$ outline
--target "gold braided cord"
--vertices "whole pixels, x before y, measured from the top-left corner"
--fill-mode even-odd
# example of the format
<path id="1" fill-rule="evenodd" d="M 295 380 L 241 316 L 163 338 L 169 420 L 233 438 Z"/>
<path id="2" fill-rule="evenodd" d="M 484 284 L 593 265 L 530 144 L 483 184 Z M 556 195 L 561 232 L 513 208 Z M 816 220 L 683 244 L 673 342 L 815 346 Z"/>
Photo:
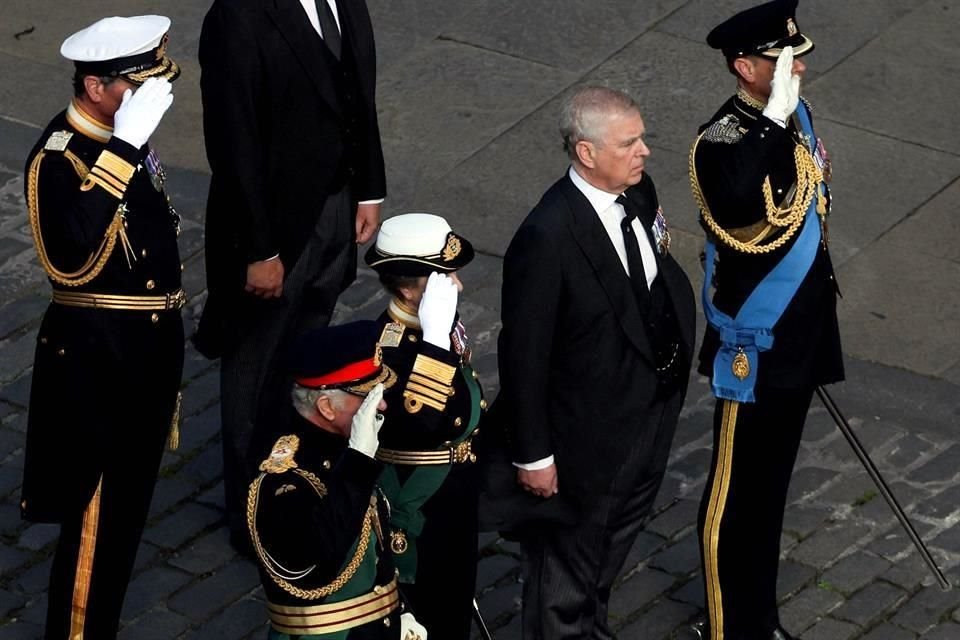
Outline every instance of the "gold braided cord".
<path id="1" fill-rule="evenodd" d="M 275 573 L 271 568 L 273 562 L 262 545 L 256 526 L 256 515 L 259 503 L 260 487 L 266 474 L 262 473 L 251 484 L 247 502 L 247 522 L 253 544 L 258 556 L 274 583 L 287 593 L 304 600 L 315 600 L 324 598 L 338 591 L 351 580 L 362 563 L 369 545 L 369 540 L 373 527 L 373 521 L 377 516 L 376 498 L 372 497 L 362 525 L 356 551 L 349 562 L 335 579 L 325 586 L 313 589 L 303 589 L 295 586 Z M 320 482 L 313 474 L 296 468 L 291 470 L 308 481 L 321 498 L 327 494 L 319 490 L 315 481 Z"/>
<path id="2" fill-rule="evenodd" d="M 739 252 L 751 254 L 765 254 L 777 250 L 790 240 L 802 224 L 811 202 L 816 195 L 823 178 L 811 154 L 803 145 L 797 144 L 794 149 L 794 157 L 797 176 L 795 187 L 795 195 L 790 206 L 782 209 L 774 203 L 769 178 L 765 178 L 762 188 L 768 225 L 756 237 L 748 241 L 738 240 L 716 222 L 711 213 L 699 183 L 695 162 L 695 154 L 703 133 L 693 143 L 688 160 L 688 167 L 692 192 L 702 218 L 709 231 L 723 244 Z M 769 235 L 771 227 L 781 227 L 785 230 L 774 240 L 766 244 L 758 244 Z"/>
<path id="3" fill-rule="evenodd" d="M 98 276 L 112 254 L 119 235 L 126 246 L 127 242 L 123 226 L 123 203 L 119 206 L 97 250 L 91 253 L 86 262 L 77 271 L 69 272 L 61 271 L 54 266 L 48 256 L 41 233 L 38 190 L 39 186 L 39 167 L 45 153 L 42 149 L 31 163 L 28 173 L 27 202 L 30 226 L 39 260 L 46 273 L 54 282 L 66 286 L 80 286 L 88 283 Z M 78 172 L 82 169 L 86 171 L 86 167 L 74 154 L 64 154 Z"/>

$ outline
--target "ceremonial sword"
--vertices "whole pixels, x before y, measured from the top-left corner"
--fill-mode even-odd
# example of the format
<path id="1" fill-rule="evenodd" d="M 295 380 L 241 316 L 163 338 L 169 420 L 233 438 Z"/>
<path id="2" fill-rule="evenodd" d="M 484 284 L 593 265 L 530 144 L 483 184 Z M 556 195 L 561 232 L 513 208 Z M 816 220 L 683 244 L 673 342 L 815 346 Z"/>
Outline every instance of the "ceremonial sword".
<path id="1" fill-rule="evenodd" d="M 474 598 L 472 602 L 473 608 L 474 618 L 481 633 L 483 640 L 494 640 L 482 616 L 476 599 Z"/>
<path id="2" fill-rule="evenodd" d="M 849 424 L 826 389 L 822 386 L 817 386 L 816 391 L 818 396 L 850 445 L 861 463 L 875 484 L 913 543 L 922 558 L 934 575 L 942 590 L 947 591 L 951 586 L 920 537 L 900 505 Z"/>

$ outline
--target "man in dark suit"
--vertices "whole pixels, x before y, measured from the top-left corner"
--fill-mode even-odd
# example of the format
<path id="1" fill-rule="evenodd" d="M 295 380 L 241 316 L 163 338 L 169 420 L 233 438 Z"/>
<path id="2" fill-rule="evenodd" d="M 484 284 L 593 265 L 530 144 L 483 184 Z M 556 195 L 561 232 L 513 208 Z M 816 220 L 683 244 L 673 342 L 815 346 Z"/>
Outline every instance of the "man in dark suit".
<path id="1" fill-rule="evenodd" d="M 523 634 L 526 639 L 613 638 L 606 619 L 610 590 L 659 488 L 685 392 L 694 343 L 694 303 L 689 281 L 669 252 L 669 236 L 652 181 L 644 171 L 649 151 L 643 140 L 645 129 L 637 104 L 624 93 L 600 87 L 584 87 L 565 102 L 560 119 L 561 134 L 572 164 L 566 176 L 553 185 L 519 228 L 505 255 L 500 343 L 501 415 L 510 416 L 509 440 L 519 484 L 544 500 L 571 508 L 578 515 L 573 526 L 537 526 L 522 537 L 524 589 Z"/>
<path id="2" fill-rule="evenodd" d="M 251 470 L 246 467 L 246 452 L 259 417 L 274 415 L 283 404 L 288 382 L 281 377 L 277 359 L 290 337 L 306 329 L 327 325 L 338 295 L 356 276 L 356 244 L 368 241 L 378 226 L 380 204 L 385 194 L 385 177 L 375 105 L 375 46 L 368 12 L 363 0 L 216 0 L 205 18 L 200 43 L 201 83 L 206 147 L 212 174 L 206 221 L 206 268 L 209 295 L 195 341 L 199 350 L 211 357 L 221 356 L 221 396 L 226 504 L 234 546 L 246 546 L 243 498 Z"/>
<path id="3" fill-rule="evenodd" d="M 149 140 L 173 100 L 170 83 L 179 76 L 179 67 L 166 54 L 169 18 L 154 16 L 107 17 L 67 38 L 60 53 L 74 62 L 74 98 L 46 127 L 27 159 L 25 196 L 38 258 L 52 285 L 52 300 L 43 317 L 37 339 L 28 418 L 21 509 L 25 520 L 59 523 L 60 533 L 50 573 L 45 639 L 115 638 L 128 583 L 147 516 L 168 434 L 175 440 L 184 339 L 180 310 L 184 303 L 177 239 L 179 219 L 165 192 L 165 173 Z"/>
<path id="4" fill-rule="evenodd" d="M 700 373 L 710 376 L 716 400 L 713 460 L 701 503 L 699 521 L 708 621 L 696 625 L 702 637 L 717 640 L 789 640 L 789 634 L 780 627 L 776 591 L 781 533 L 788 486 L 800 443 L 806 414 L 816 386 L 842 380 L 844 372 L 836 312 L 837 288 L 825 234 L 829 202 L 830 163 L 822 142 L 814 133 L 808 104 L 800 97 L 800 82 L 806 66 L 799 58 L 813 50 L 813 42 L 799 31 L 795 19 L 797 0 L 777 0 L 740 12 L 712 30 L 706 42 L 722 52 L 739 88 L 701 129 L 691 152 L 691 181 L 707 235 L 707 285 L 716 285 L 712 300 L 707 287 L 703 295 L 707 326 L 700 355 Z M 710 278 L 716 257 L 716 278 Z"/>

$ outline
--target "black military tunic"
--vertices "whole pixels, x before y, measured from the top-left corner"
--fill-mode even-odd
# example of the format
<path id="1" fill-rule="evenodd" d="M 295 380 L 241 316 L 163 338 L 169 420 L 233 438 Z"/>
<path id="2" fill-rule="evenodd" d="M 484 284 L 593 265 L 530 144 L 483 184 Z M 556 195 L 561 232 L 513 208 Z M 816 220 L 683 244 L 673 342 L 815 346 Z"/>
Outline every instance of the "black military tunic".
<path id="1" fill-rule="evenodd" d="M 476 575 L 478 477 L 475 454 L 477 426 L 486 405 L 477 376 L 470 364 L 470 351 L 465 330 L 458 320 L 451 335 L 452 349 L 447 351 L 424 341 L 417 317 L 394 300 L 378 320 L 383 328 L 380 340 L 384 363 L 397 373 L 397 383 L 384 395 L 388 405 L 377 458 L 390 463 L 380 481 L 393 506 L 391 542 L 401 577 L 401 588 L 419 621 L 433 637 L 455 640 L 469 638 Z M 423 464 L 423 460 L 446 460 L 445 464 Z"/>
<path id="2" fill-rule="evenodd" d="M 26 165 L 26 195 L 38 256 L 53 285 L 54 300 L 46 310 L 38 333 L 30 402 L 21 507 L 25 519 L 63 524 L 50 585 L 47 637 L 66 637 L 68 628 L 83 629 L 87 637 L 112 638 L 149 506 L 165 442 L 176 413 L 183 358 L 181 268 L 177 245 L 178 219 L 163 190 L 164 171 L 147 144 L 141 150 L 111 136 L 110 128 L 88 117 L 74 103 L 50 123 L 31 152 Z"/>
<path id="3" fill-rule="evenodd" d="M 709 621 L 731 638 L 749 637 L 768 638 L 779 623 L 776 605 L 776 579 L 784 504 L 806 414 L 815 386 L 844 379 L 836 310 L 837 287 L 826 241 L 826 214 L 830 203 L 826 184 L 819 184 L 818 214 L 797 206 L 798 215 L 820 215 L 823 235 L 811 266 L 773 330 L 773 348 L 759 353 L 754 403 L 741 403 L 717 399 L 713 462 L 701 505 L 699 522 Z M 692 151 L 691 177 L 702 212 L 701 221 L 717 248 L 714 305 L 728 316 L 735 317 L 748 296 L 795 244 L 800 231 L 770 224 L 770 216 L 785 216 L 796 199 L 800 161 L 820 163 L 824 158 L 797 151 L 798 146 L 808 146 L 795 115 L 785 129 L 761 114 L 763 105 L 741 93 L 727 101 L 704 127 Z M 700 354 L 700 373 L 713 375 L 714 358 L 720 345 L 718 332 L 708 325 Z M 762 186 L 769 177 L 769 195 L 779 212 L 771 212 Z M 776 246 L 771 252 L 756 251 L 762 245 Z M 817 168 L 825 174 L 829 164 Z"/>
<path id="4" fill-rule="evenodd" d="M 345 439 L 320 428 L 297 416 L 289 433 L 277 440 L 269 457 L 260 466 L 262 473 L 251 485 L 247 513 L 271 621 L 270 639 L 309 638 L 398 639 L 400 604 L 395 570 L 383 543 L 389 520 L 388 506 L 375 487 L 383 465 L 348 447 Z"/>

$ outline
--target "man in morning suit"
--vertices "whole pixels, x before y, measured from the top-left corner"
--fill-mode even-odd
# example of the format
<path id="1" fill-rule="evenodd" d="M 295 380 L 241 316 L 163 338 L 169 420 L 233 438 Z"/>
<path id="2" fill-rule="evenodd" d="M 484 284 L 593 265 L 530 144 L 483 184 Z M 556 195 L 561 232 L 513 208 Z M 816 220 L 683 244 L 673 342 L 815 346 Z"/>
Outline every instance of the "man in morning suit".
<path id="1" fill-rule="evenodd" d="M 328 324 L 338 294 L 356 278 L 356 244 L 369 240 L 379 224 L 379 208 L 385 194 L 385 177 L 375 105 L 376 62 L 373 32 L 364 0 L 215 0 L 204 21 L 199 49 L 205 142 L 212 175 L 206 215 L 206 270 L 209 294 L 195 340 L 198 350 L 211 357 L 221 356 L 221 399 L 226 505 L 233 545 L 246 547 L 243 507 L 249 471 L 246 454 L 257 421 L 280 410 L 288 383 L 277 360 L 292 337 L 309 328 Z"/>
<path id="2" fill-rule="evenodd" d="M 505 255 L 502 297 L 502 330 L 499 340 L 501 394 L 498 414 L 509 417 L 508 436 L 519 485 L 548 502 L 564 503 L 578 514 L 573 526 L 541 526 L 523 536 L 523 637 L 528 640 L 613 637 L 606 618 L 611 586 L 659 489 L 685 391 L 694 342 L 694 303 L 689 280 L 669 252 L 669 236 L 651 177 L 644 172 L 649 150 L 643 139 L 645 128 L 637 103 L 625 93 L 599 87 L 584 87 L 564 102 L 559 127 L 572 167 L 547 192 L 518 229 Z"/>
<path id="3" fill-rule="evenodd" d="M 390 527 L 390 507 L 375 483 L 383 468 L 374 458 L 386 407 L 382 394 L 397 381 L 394 372 L 383 363 L 376 322 L 362 321 L 307 332 L 298 339 L 290 367 L 294 378 L 291 395 L 293 420 L 276 416 L 270 427 L 281 434 L 259 466 L 260 473 L 251 484 L 247 498 L 247 523 L 260 569 L 271 624 L 268 640 L 427 640 L 426 632 L 403 607 L 398 591 L 397 578 L 385 537 Z"/>
<path id="4" fill-rule="evenodd" d="M 691 151 L 691 180 L 706 234 L 706 281 L 702 299 L 708 323 L 700 355 L 699 372 L 710 377 L 716 398 L 713 460 L 701 503 L 699 526 L 708 618 L 696 626 L 702 637 L 718 640 L 790 640 L 779 624 L 776 590 L 781 530 L 788 485 L 800 443 L 806 414 L 816 386 L 842 380 L 844 373 L 836 313 L 837 288 L 827 244 L 830 163 L 822 142 L 813 132 L 809 105 L 798 93 L 805 66 L 798 58 L 813 50 L 813 42 L 799 31 L 795 20 L 796 0 L 776 0 L 739 13 L 712 30 L 706 42 L 723 53 L 739 88 L 703 127 Z M 716 286 L 711 300 L 709 285 Z"/>
<path id="5" fill-rule="evenodd" d="M 393 508 L 391 547 L 400 573 L 401 589 L 417 616 L 433 636 L 453 640 L 468 640 L 470 635 L 477 560 L 478 532 L 478 480 L 474 439 L 478 434 L 478 425 L 486 405 L 477 373 L 471 367 L 471 351 L 466 331 L 456 308 L 463 287 L 457 272 L 475 257 L 471 242 L 454 232 L 443 217 L 422 213 L 408 213 L 385 220 L 365 258 L 392 297 L 378 320 L 385 363 L 397 373 L 398 383 L 388 395 L 387 421 L 376 458 L 388 464 L 380 482 Z"/>
<path id="6" fill-rule="evenodd" d="M 21 508 L 26 520 L 61 524 L 50 576 L 45 639 L 116 638 L 124 598 L 149 508 L 165 444 L 177 427 L 184 338 L 180 310 L 185 301 L 177 243 L 179 218 L 165 193 L 165 173 L 148 140 L 172 102 L 171 85 L 180 69 L 166 54 L 170 19 L 154 15 L 105 18 L 67 38 L 60 53 L 74 62 L 74 99 L 49 124 L 30 153 L 25 171 L 28 214 L 39 259 L 54 289 L 38 333 L 29 409 Z"/>

